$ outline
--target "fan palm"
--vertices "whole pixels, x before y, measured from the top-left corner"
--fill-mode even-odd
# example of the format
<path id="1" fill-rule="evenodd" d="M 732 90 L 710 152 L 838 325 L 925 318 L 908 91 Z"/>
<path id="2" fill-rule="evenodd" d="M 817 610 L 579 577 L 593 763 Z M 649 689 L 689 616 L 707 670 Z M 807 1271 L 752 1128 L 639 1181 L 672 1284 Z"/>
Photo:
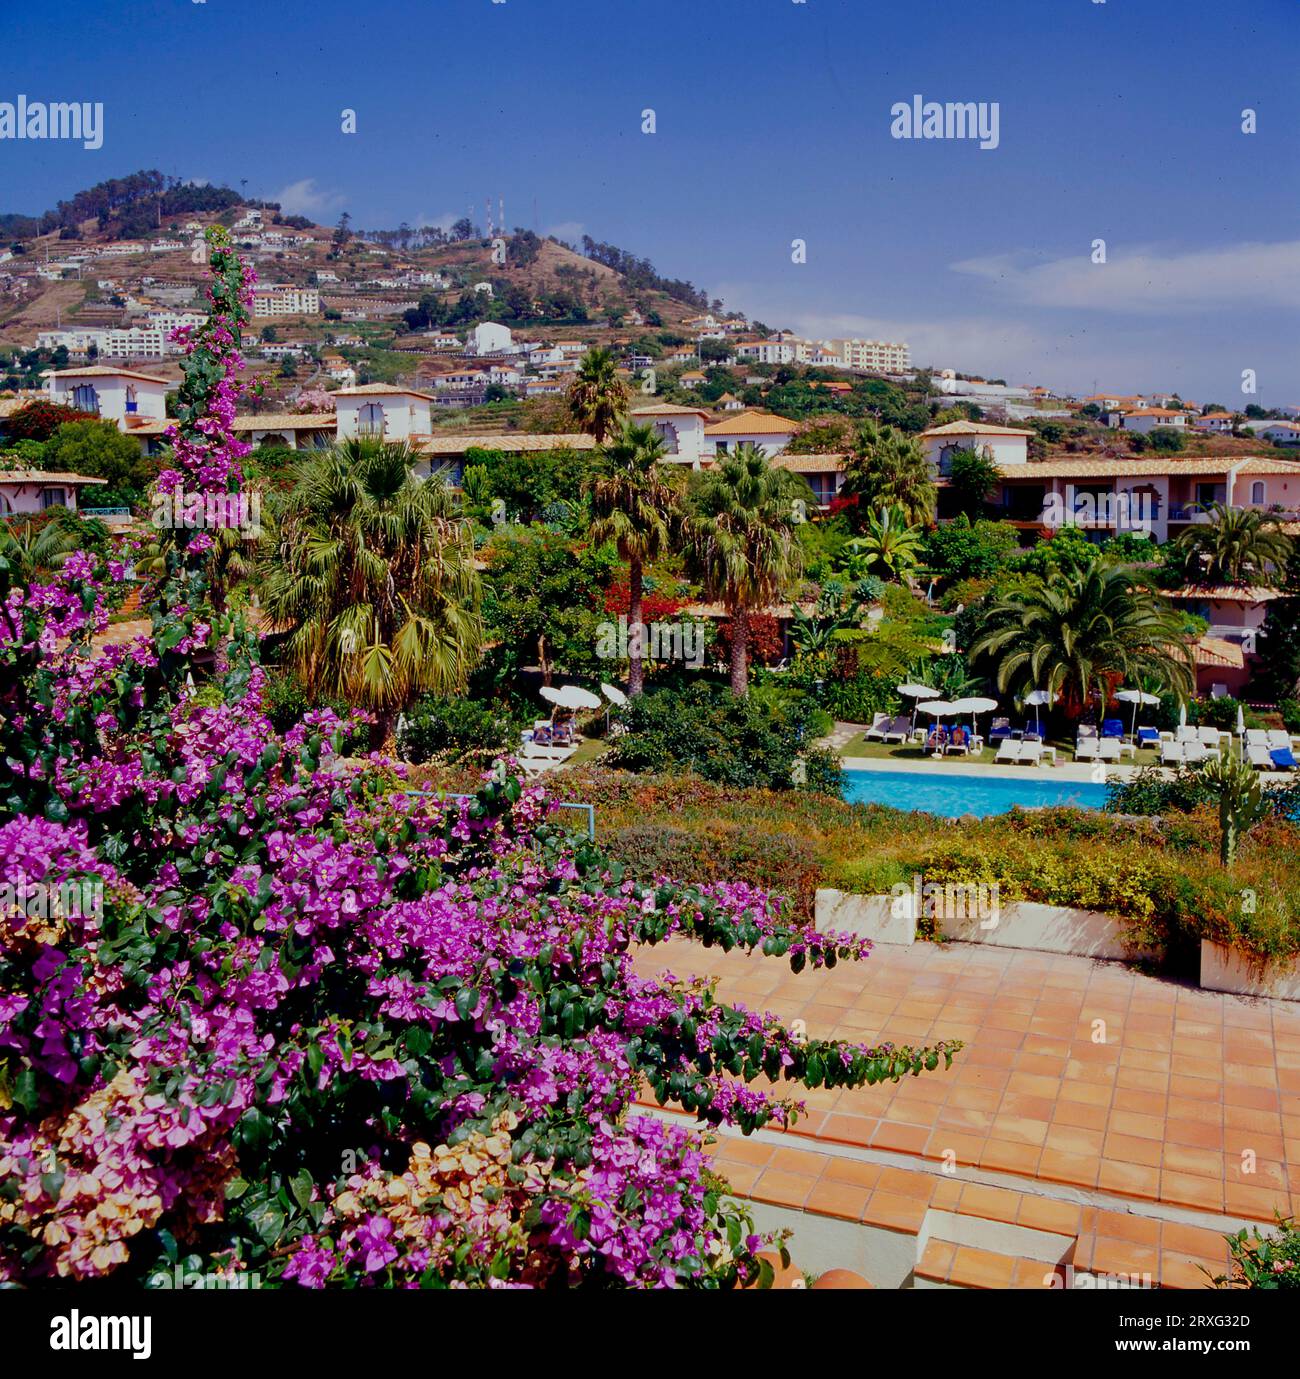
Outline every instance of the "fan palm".
<path id="1" fill-rule="evenodd" d="M 576 376 L 566 395 L 568 409 L 579 426 L 594 437 L 599 445 L 618 428 L 628 409 L 630 392 L 623 380 L 619 378 L 614 357 L 608 349 L 594 348 L 585 353 L 580 362 Z"/>
<path id="2" fill-rule="evenodd" d="M 1273 583 L 1285 569 L 1291 553 L 1291 540 L 1276 524 L 1257 511 L 1215 503 L 1210 508 L 1211 522 L 1189 526 L 1177 539 L 1177 545 L 1188 557 L 1188 577 L 1207 585 L 1264 585 Z"/>
<path id="3" fill-rule="evenodd" d="M 596 543 L 612 541 L 629 568 L 628 650 L 629 654 L 628 694 L 634 697 L 642 692 L 644 679 L 642 618 L 644 566 L 669 551 L 674 525 L 680 516 L 680 490 L 669 467 L 659 464 L 665 452 L 665 442 L 650 426 L 627 423 L 616 441 L 598 448 L 583 488 L 593 515 L 589 534 Z"/>
<path id="4" fill-rule="evenodd" d="M 688 562 L 705 589 L 707 597 L 721 601 L 731 621 L 730 675 L 732 694 L 742 698 L 748 691 L 749 614 L 775 603 L 797 579 L 802 565 L 800 549 L 795 539 L 797 500 L 809 501 L 809 487 L 792 472 L 771 467 L 762 449 L 743 442 L 735 451 L 720 457 L 716 468 L 693 475 L 686 522 Z"/>
<path id="5" fill-rule="evenodd" d="M 881 426 L 869 419 L 859 429 L 853 449 L 847 459 L 843 495 L 857 497 L 860 512 L 895 506 L 902 508 L 909 525 L 928 524 L 934 519 L 937 502 L 937 490 L 923 448 L 915 438 L 904 434 L 887 425 Z"/>
<path id="6" fill-rule="evenodd" d="M 450 694 L 462 690 L 481 650 L 480 588 L 469 525 L 457 517 L 453 495 L 441 478 L 417 480 L 410 469 L 417 457 L 407 446 L 355 439 L 304 465 L 262 552 L 265 609 L 272 624 L 287 631 L 286 658 L 311 693 L 338 696 L 376 714 L 375 744 L 383 744 L 399 711 L 420 693 Z"/>
<path id="7" fill-rule="evenodd" d="M 1133 569 L 1097 558 L 1079 570 L 1057 572 L 1050 581 L 1040 580 L 993 603 L 970 649 L 971 664 L 987 663 L 994 670 L 998 690 L 1022 698 L 1036 687 L 1063 695 L 1067 710 L 1079 711 L 1097 691 L 1105 704 L 1115 683 L 1148 680 L 1185 699 L 1195 689 L 1191 655 L 1184 636 L 1182 615 L 1163 598 L 1135 584 Z"/>
<path id="8" fill-rule="evenodd" d="M 919 565 L 922 532 L 908 523 L 905 510 L 900 506 L 887 506 L 868 515 L 865 535 L 851 539 L 845 543 L 851 555 L 862 556 L 867 570 L 903 582 Z"/>
<path id="9" fill-rule="evenodd" d="M 97 518 L 80 518 L 65 509 L 58 509 L 49 522 L 39 525 L 30 520 L 20 523 L 0 521 L 0 586 L 29 585 L 41 572 L 56 569 L 76 550 L 107 542 L 109 529 Z"/>

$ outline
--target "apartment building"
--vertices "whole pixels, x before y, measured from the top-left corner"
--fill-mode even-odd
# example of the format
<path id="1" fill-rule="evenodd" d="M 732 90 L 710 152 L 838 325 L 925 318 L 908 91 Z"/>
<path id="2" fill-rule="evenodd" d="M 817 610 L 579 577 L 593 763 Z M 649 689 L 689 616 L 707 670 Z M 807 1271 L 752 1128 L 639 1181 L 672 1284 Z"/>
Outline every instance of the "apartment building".
<path id="1" fill-rule="evenodd" d="M 270 318 L 294 315 L 319 315 L 321 308 L 319 289 L 281 286 L 255 289 L 254 294 L 253 317 L 258 318 Z"/>

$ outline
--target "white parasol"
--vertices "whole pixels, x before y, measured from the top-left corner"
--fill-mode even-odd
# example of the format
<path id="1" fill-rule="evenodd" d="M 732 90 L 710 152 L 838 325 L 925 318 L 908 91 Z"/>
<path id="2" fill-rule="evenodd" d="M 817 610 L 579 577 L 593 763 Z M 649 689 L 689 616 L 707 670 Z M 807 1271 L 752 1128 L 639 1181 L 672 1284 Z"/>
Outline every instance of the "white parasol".
<path id="1" fill-rule="evenodd" d="M 972 733 L 976 732 L 975 716 L 982 713 L 990 712 L 998 707 L 998 701 L 991 698 L 979 696 L 971 696 L 952 701 L 953 713 L 960 714 L 970 713 L 972 717 Z"/>
<path id="2" fill-rule="evenodd" d="M 915 683 L 906 683 L 897 686 L 897 693 L 902 696 L 917 700 L 933 699 L 939 697 L 940 691 L 927 686 Z M 914 704 L 912 715 L 912 726 L 915 727 L 917 705 Z"/>
<path id="3" fill-rule="evenodd" d="M 1041 736 L 1041 723 L 1039 711 L 1040 707 L 1054 703 L 1059 698 L 1059 694 L 1043 689 L 1035 689 L 1025 697 L 1024 704 L 1035 706 L 1035 729 Z"/>
<path id="4" fill-rule="evenodd" d="M 1133 707 L 1133 719 L 1131 731 L 1131 736 L 1136 737 L 1136 721 L 1138 706 L 1156 704 L 1160 703 L 1159 696 L 1139 689 L 1123 689 L 1116 692 L 1115 697 L 1116 701 L 1132 703 Z"/>

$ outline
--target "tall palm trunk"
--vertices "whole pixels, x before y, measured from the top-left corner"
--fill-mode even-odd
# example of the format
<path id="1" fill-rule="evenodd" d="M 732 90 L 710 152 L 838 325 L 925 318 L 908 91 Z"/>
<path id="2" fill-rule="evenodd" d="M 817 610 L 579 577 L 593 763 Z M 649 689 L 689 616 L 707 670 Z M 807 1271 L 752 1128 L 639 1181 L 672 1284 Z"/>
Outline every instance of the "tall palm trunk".
<path id="1" fill-rule="evenodd" d="M 642 620 L 643 600 L 643 569 L 641 559 L 634 558 L 630 561 L 629 582 L 628 646 L 629 660 L 628 693 L 631 698 L 643 693 L 644 673 L 643 659 L 644 653 L 644 629 Z"/>
<path id="2" fill-rule="evenodd" d="M 747 668 L 748 660 L 749 626 L 747 609 L 738 606 L 732 613 L 731 623 L 730 670 L 730 685 L 732 693 L 737 697 L 746 697 L 748 688 Z"/>

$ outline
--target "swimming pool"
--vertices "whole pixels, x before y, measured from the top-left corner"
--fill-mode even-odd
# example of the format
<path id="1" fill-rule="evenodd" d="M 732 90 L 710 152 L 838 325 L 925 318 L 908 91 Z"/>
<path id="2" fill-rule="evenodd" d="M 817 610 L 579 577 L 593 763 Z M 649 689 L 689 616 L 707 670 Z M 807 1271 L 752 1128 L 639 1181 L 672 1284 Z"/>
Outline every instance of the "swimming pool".
<path id="1" fill-rule="evenodd" d="M 1083 808 L 1100 808 L 1106 800 L 1107 788 L 1101 783 L 1042 779 L 1026 770 L 1025 779 L 1000 777 L 885 770 L 845 770 L 844 798 L 850 803 L 874 803 L 905 810 L 922 811 L 951 818 L 969 814 L 981 817 L 1007 812 L 1015 806 L 1027 808 L 1072 805 Z"/>

